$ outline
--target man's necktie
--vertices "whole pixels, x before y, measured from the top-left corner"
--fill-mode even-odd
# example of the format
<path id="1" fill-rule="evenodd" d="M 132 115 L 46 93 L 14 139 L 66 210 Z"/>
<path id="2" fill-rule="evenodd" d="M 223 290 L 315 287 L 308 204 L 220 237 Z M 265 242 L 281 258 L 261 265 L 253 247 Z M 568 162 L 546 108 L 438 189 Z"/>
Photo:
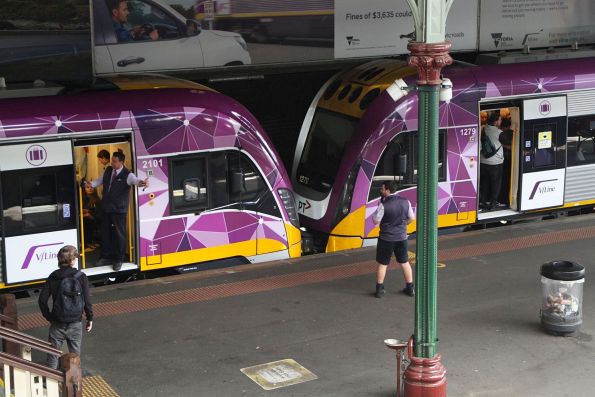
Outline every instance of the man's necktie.
<path id="1" fill-rule="evenodd" d="M 114 181 L 115 181 L 117 174 L 116 170 L 113 170 L 112 175 L 110 180 L 110 184 L 108 188 L 108 190 L 111 190 L 111 186 L 112 186 Z"/>

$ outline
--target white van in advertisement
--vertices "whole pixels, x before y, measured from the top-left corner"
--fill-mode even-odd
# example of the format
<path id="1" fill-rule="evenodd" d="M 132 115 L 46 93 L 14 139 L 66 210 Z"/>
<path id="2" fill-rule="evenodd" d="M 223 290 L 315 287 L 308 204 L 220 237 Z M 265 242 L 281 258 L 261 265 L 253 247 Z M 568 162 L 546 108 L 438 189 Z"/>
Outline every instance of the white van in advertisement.
<path id="1" fill-rule="evenodd" d="M 246 43 L 239 33 L 211 30 L 202 30 L 199 22 L 184 17 L 162 0 L 93 0 L 94 69 L 96 74 L 174 70 L 250 64 L 251 60 Z"/>

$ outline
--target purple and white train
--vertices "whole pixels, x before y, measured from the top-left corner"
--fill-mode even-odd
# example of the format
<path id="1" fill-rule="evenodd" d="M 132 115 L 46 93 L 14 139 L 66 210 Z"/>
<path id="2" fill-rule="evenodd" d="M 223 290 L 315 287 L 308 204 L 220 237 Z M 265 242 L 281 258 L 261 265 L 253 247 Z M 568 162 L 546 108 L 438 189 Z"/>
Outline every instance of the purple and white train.
<path id="1" fill-rule="evenodd" d="M 149 178 L 149 188 L 132 190 L 128 218 L 129 261 L 123 265 L 122 271 L 138 270 L 143 271 L 188 265 L 204 267 L 215 261 L 235 258 L 246 263 L 301 256 L 301 239 L 298 221 L 288 176 L 271 142 L 256 119 L 240 104 L 225 96 L 198 84 L 157 76 L 117 76 L 104 78 L 103 89 L 87 92 L 0 100 L 0 195 L 2 199 L 2 269 L 0 289 L 31 284 L 44 278 L 57 267 L 56 253 L 62 245 L 71 244 L 85 252 L 79 265 L 89 276 L 110 273 L 111 269 L 93 267 L 99 250 L 91 223 L 87 222 L 84 195 L 78 182 L 96 178 L 104 172 L 97 156 L 100 150 L 123 151 L 126 155 L 126 165 L 141 178 Z"/>
<path id="2" fill-rule="evenodd" d="M 595 62 L 594 58 L 508 65 L 484 66 L 452 66 L 443 70 L 444 77 L 451 79 L 454 88 L 451 100 L 440 103 L 439 115 L 440 131 L 438 201 L 439 227 L 459 226 L 495 219 L 506 219 L 537 211 L 546 212 L 595 204 Z M 301 129 L 291 174 L 302 225 L 315 233 L 326 252 L 377 244 L 378 229 L 370 219 L 379 201 L 379 188 L 383 180 L 397 180 L 401 193 L 416 205 L 418 100 L 414 90 L 395 101 L 386 89 L 401 78 L 409 87 L 415 84 L 416 72 L 400 60 L 377 60 L 336 75 L 323 86 L 313 101 Z M 503 176 L 503 187 L 508 188 L 507 209 L 489 212 L 478 211 L 478 187 L 480 183 L 479 138 L 482 113 L 497 111 L 511 119 L 514 131 L 509 175 Z M 416 229 L 413 222 L 410 232 Z"/>

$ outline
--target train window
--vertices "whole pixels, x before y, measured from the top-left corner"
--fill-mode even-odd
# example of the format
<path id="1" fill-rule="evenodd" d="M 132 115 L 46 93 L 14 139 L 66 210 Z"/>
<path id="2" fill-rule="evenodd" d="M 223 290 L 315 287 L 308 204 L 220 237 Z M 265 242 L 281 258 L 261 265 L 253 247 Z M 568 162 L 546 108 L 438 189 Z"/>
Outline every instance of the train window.
<path id="1" fill-rule="evenodd" d="M 185 212 L 194 212 L 203 210 L 208 207 L 206 160 L 203 156 L 198 158 L 193 158 L 175 159 L 171 160 L 171 180 L 170 190 L 172 198 L 172 212 L 176 213 Z"/>
<path id="2" fill-rule="evenodd" d="M 380 196 L 380 188 L 383 182 L 392 180 L 396 181 L 400 190 L 415 186 L 417 182 L 418 156 L 418 136 L 416 131 L 399 133 L 387 146 L 385 150 L 377 164 L 373 179 L 370 188 L 368 199 L 370 201 Z M 439 141 L 439 158 L 438 173 L 439 181 L 444 181 L 446 166 L 445 162 L 446 156 L 446 145 L 445 140 L 446 134 L 446 130 L 440 130 Z"/>
<path id="3" fill-rule="evenodd" d="M 346 147 L 350 141 L 358 123 L 358 119 L 322 109 L 318 109 L 313 119 L 311 128 L 303 150 L 297 170 L 297 178 L 299 183 L 319 192 L 326 194 L 331 188 Z"/>
<path id="4" fill-rule="evenodd" d="M 54 174 L 50 173 L 42 173 L 37 175 L 33 174 L 29 175 L 25 175 L 20 178 L 22 197 L 22 214 L 23 226 L 25 230 L 51 226 L 56 226 L 58 222 L 58 206 L 56 198 L 56 178 Z"/>
<path id="5" fill-rule="evenodd" d="M 591 115 L 587 116 L 573 117 L 568 119 L 567 157 L 568 166 L 591 164 L 595 164 L 595 115 Z"/>
<path id="6" fill-rule="evenodd" d="M 18 170 L 4 172 L 2 176 L 2 185 L 9 188 L 4 188 L 2 194 L 4 211 L 3 218 L 6 236 L 13 236 L 74 227 L 75 217 L 73 205 L 73 193 L 72 171 L 70 167 L 49 167 L 42 170 Z"/>
<path id="7" fill-rule="evenodd" d="M 228 159 L 227 161 L 228 152 L 222 151 L 211 153 L 209 157 L 209 177 L 211 189 L 210 190 L 211 201 L 210 208 L 219 208 L 228 205 L 230 201 L 228 185 Z"/>
<path id="8" fill-rule="evenodd" d="M 251 162 L 245 155 L 238 152 L 232 152 L 228 157 L 228 165 L 230 185 L 230 202 L 240 202 L 245 203 L 256 202 L 261 195 L 268 190 L 264 181 L 259 172 L 255 168 Z"/>

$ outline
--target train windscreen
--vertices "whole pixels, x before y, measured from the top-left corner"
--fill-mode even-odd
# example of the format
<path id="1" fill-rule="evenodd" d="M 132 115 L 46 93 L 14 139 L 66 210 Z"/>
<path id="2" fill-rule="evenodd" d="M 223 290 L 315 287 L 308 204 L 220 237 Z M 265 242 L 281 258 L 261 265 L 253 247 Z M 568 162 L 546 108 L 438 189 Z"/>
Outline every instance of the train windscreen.
<path id="1" fill-rule="evenodd" d="M 297 170 L 297 181 L 301 184 L 322 193 L 328 193 L 331 188 L 343 156 L 345 148 L 351 139 L 358 123 L 358 119 L 322 109 L 318 109 L 313 119 L 309 134 L 305 144 Z"/>

